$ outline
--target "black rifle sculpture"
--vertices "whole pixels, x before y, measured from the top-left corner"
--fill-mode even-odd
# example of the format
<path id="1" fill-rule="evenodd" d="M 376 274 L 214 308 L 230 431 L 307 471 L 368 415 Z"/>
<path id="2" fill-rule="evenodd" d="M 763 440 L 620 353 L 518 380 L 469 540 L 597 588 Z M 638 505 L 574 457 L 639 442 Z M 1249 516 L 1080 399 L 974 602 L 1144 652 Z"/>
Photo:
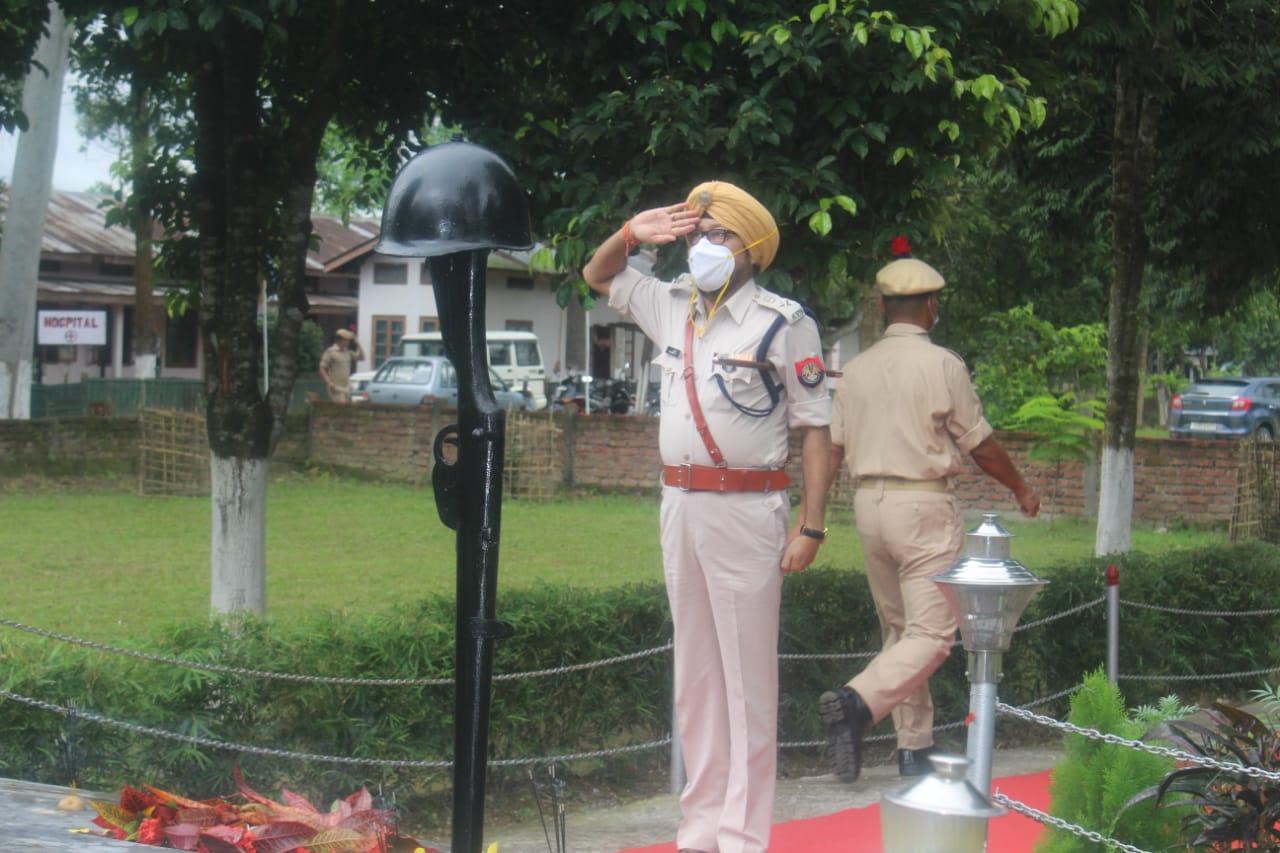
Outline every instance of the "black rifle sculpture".
<path id="1" fill-rule="evenodd" d="M 485 327 L 485 285 L 488 253 L 495 248 L 523 249 L 531 246 L 527 200 L 506 163 L 491 152 L 473 144 L 455 141 L 424 149 L 401 167 L 390 189 L 384 210 L 378 253 L 426 258 L 434 288 L 443 342 L 459 378 L 458 424 L 446 427 L 435 437 L 432 479 L 438 513 L 444 525 L 457 531 L 456 622 L 452 853 L 480 853 L 482 842 L 494 640 L 511 635 L 512 626 L 495 618 L 495 606 L 506 413 L 496 400 L 489 380 Z"/>

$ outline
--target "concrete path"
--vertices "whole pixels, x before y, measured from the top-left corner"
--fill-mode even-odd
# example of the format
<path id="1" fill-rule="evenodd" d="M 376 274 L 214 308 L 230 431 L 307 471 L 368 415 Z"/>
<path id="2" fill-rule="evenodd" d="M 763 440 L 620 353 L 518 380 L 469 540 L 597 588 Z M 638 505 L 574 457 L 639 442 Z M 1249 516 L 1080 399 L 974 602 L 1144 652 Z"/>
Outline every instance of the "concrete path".
<path id="1" fill-rule="evenodd" d="M 96 813 L 91 810 L 72 812 L 58 810 L 57 803 L 70 792 L 62 787 L 0 779 L 0 850 L 27 853 L 136 853 L 149 848 L 78 832 L 85 829 L 99 830 L 90 822 Z M 566 849 L 575 853 L 605 853 L 673 841 L 680 812 L 675 795 L 659 795 L 619 806 L 566 814 Z M 895 764 L 866 767 L 859 782 L 845 786 L 831 775 L 783 780 L 779 783 L 774 822 L 814 817 L 878 803 L 883 794 L 903 789 L 912 782 L 898 777 Z M 486 843 L 499 843 L 499 853 L 555 853 L 553 829 L 550 846 L 538 818 L 520 823 L 504 823 L 499 816 L 489 815 Z M 993 758 L 993 777 L 1029 774 L 1051 769 L 1061 754 L 1056 748 L 998 749 Z M 115 801 L 116 795 L 82 792 L 82 796 Z M 423 838 L 425 842 L 447 847 L 447 839 Z"/>
<path id="2" fill-rule="evenodd" d="M 679 806 L 675 795 L 662 795 L 615 807 L 580 813 L 568 812 L 566 822 L 566 848 L 573 853 L 614 853 L 619 850 L 674 841 L 679 815 Z M 865 767 L 859 782 L 851 785 L 842 784 L 832 774 L 779 781 L 775 809 L 775 823 L 824 815 L 878 803 L 883 794 L 902 790 L 914 781 L 898 777 L 896 764 Z M 535 817 L 532 822 L 504 825 L 489 821 L 491 828 L 486 833 L 487 843 L 499 842 L 499 853 L 556 853 L 553 834 L 549 847 L 540 822 Z M 1020 775 L 1045 771 L 1053 768 L 1062 753 L 1056 748 L 1031 748 L 998 750 L 993 757 L 992 777 Z"/>

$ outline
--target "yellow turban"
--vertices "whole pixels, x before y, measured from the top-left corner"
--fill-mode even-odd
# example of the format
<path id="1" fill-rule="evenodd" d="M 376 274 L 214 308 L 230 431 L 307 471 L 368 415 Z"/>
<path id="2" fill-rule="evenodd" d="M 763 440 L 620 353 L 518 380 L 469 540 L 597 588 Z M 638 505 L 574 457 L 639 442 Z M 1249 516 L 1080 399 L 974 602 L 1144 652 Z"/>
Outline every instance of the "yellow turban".
<path id="1" fill-rule="evenodd" d="M 726 182 L 712 181 L 700 184 L 691 191 L 685 204 L 688 208 L 715 220 L 737 234 L 749 248 L 747 254 L 760 271 L 767 269 L 775 258 L 779 244 L 779 237 L 775 220 L 766 208 L 751 195 L 738 187 Z"/>

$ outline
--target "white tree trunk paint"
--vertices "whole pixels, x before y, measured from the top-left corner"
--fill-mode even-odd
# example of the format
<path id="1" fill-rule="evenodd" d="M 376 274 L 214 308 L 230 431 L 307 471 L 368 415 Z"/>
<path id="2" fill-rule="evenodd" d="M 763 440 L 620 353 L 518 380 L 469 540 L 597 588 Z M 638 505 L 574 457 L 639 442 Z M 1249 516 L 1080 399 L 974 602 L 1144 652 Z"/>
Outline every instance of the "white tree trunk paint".
<path id="1" fill-rule="evenodd" d="M 0 419 L 30 419 L 31 364 L 36 318 L 39 256 L 51 188 L 53 165 L 56 152 L 59 109 L 68 56 L 69 28 L 57 2 L 49 2 L 49 29 L 37 47 L 35 58 L 40 67 L 33 67 L 25 78 L 22 103 L 29 120 L 28 129 L 18 134 L 5 226 L 5 238 L 0 245 Z"/>
<path id="2" fill-rule="evenodd" d="M 1099 504 L 1095 543 L 1095 555 L 1102 556 L 1118 553 L 1126 553 L 1131 550 L 1131 540 L 1134 491 L 1134 449 L 1103 447 Z"/>
<path id="3" fill-rule="evenodd" d="M 211 454 L 212 555 L 211 610 L 216 613 L 247 611 L 260 616 L 265 615 L 265 537 L 268 460 L 223 458 Z"/>
<path id="4" fill-rule="evenodd" d="M 141 379 L 153 379 L 157 377 L 157 372 L 156 372 L 158 359 L 157 355 L 153 353 L 149 353 L 144 355 L 134 354 L 134 361 L 133 372 L 134 378 Z"/>
<path id="5" fill-rule="evenodd" d="M 30 402 L 31 392 L 32 362 L 28 359 L 22 359 L 17 362 L 17 375 L 11 374 L 7 363 L 0 360 L 0 419 L 13 419 L 26 420 L 31 418 Z"/>

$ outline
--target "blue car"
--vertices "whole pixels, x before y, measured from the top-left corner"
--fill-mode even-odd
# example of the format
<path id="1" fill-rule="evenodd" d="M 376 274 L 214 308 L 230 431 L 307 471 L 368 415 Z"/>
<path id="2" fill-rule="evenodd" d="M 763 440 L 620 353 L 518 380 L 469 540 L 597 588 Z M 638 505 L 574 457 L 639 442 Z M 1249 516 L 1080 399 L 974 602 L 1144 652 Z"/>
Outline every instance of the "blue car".
<path id="1" fill-rule="evenodd" d="M 455 409 L 458 404 L 458 376 L 453 364 L 444 356 L 391 357 L 384 362 L 364 388 L 365 398 L 369 403 L 399 405 L 429 405 L 436 402 Z M 490 367 L 489 378 L 497 402 L 508 410 L 525 410 L 533 407 L 533 397 L 511 389 Z"/>
<path id="2" fill-rule="evenodd" d="M 1235 439 L 1253 436 L 1260 440 L 1272 441 L 1280 431 L 1280 377 L 1218 377 L 1199 380 L 1171 399 L 1168 424 L 1171 438 L 1220 438 Z"/>

